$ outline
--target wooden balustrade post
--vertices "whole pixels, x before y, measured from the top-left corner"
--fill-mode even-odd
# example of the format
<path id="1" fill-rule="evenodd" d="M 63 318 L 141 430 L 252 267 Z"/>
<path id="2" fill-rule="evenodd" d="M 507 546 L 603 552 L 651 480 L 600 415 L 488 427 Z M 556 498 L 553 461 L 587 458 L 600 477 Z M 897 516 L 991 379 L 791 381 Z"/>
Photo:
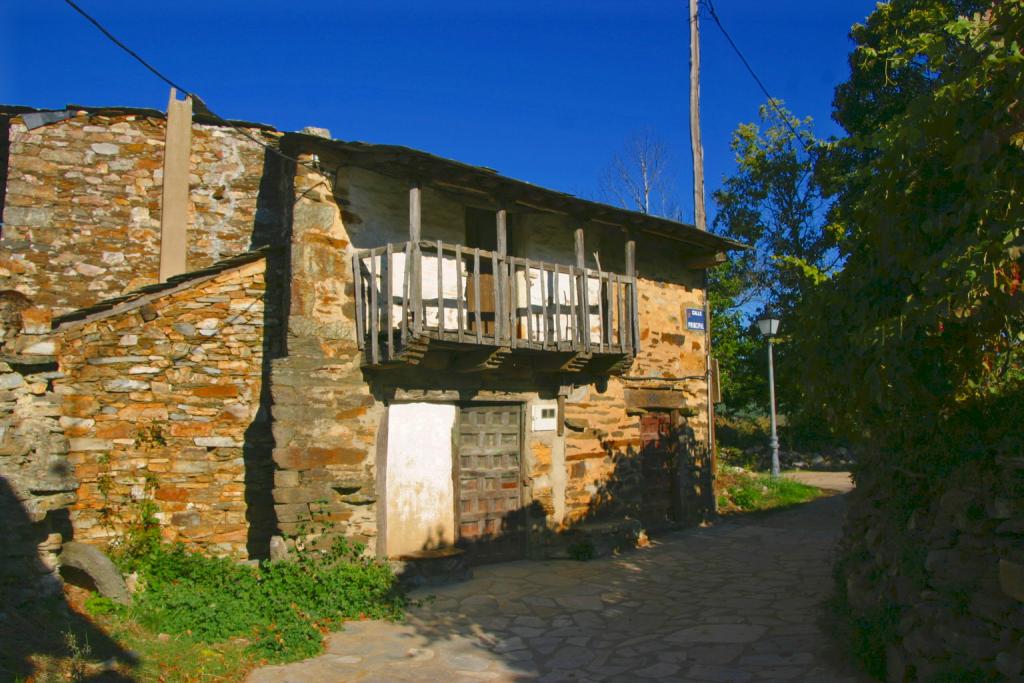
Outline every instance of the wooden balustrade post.
<path id="1" fill-rule="evenodd" d="M 410 289 L 412 301 L 411 305 L 413 318 L 413 334 L 416 335 L 422 332 L 424 322 L 422 306 L 422 268 L 420 243 L 422 223 L 422 191 L 419 182 L 412 182 L 409 189 L 409 240 L 412 244 L 412 251 L 413 261 L 410 273 L 411 277 L 411 284 Z"/>
<path id="2" fill-rule="evenodd" d="M 636 243 L 627 232 L 627 239 L 625 247 L 626 274 L 628 279 L 629 294 L 628 299 L 629 307 L 631 347 L 634 354 L 640 351 L 638 298 L 636 264 Z"/>

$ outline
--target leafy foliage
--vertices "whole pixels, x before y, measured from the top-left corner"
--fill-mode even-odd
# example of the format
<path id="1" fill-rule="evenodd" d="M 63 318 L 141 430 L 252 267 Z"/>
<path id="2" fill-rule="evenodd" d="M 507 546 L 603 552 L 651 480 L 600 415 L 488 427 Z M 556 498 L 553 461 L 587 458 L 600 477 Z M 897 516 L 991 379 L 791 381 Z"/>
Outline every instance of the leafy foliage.
<path id="1" fill-rule="evenodd" d="M 784 477 L 773 478 L 767 475 L 754 474 L 738 468 L 723 466 L 718 473 L 719 487 L 718 507 L 721 512 L 726 513 L 763 511 L 807 502 L 821 496 L 822 490 Z"/>
<path id="2" fill-rule="evenodd" d="M 724 406 L 733 410 L 753 405 L 761 405 L 768 393 L 764 342 L 751 324 L 747 314 L 742 307 L 746 299 L 746 279 L 741 268 L 734 262 L 729 262 L 709 271 L 709 283 L 708 288 L 712 319 L 712 350 L 719 363 L 721 387 Z"/>
<path id="3" fill-rule="evenodd" d="M 892 587 L 899 582 L 922 585 L 922 560 L 936 539 L 914 534 L 908 521 L 972 473 L 991 471 L 1006 457 L 1019 457 L 1024 441 L 1024 298 L 1020 288 L 1024 247 L 1024 52 L 1024 1 L 896 0 L 878 5 L 865 24 L 854 27 L 850 79 L 836 90 L 834 116 L 849 136 L 827 146 L 818 164 L 818 178 L 835 200 L 829 221 L 845 228 L 839 247 L 844 270 L 812 290 L 797 313 L 803 334 L 792 346 L 804 363 L 806 400 L 825 411 L 834 426 L 861 440 L 858 481 L 872 525 L 871 531 L 849 527 L 839 565 L 869 582 L 867 589 L 881 598 L 878 606 L 848 611 L 851 639 L 863 660 L 876 674 L 885 671 L 884 651 L 909 605 L 895 605 Z M 947 680 L 980 680 L 974 663 L 951 650 Z M 968 597 L 936 588 L 938 596 L 954 612 Z M 901 550 L 892 558 L 877 550 L 877 544 Z M 836 582 L 842 594 L 845 575 Z"/>
<path id="4" fill-rule="evenodd" d="M 754 251 L 731 253 L 729 261 L 711 272 L 713 346 L 723 374 L 723 402 L 732 410 L 764 404 L 767 393 L 765 344 L 751 319 L 767 309 L 790 322 L 791 313 L 812 289 L 830 276 L 839 265 L 836 244 L 840 233 L 826 222 L 826 203 L 814 172 L 820 144 L 813 133 L 811 119 L 798 120 L 776 101 L 777 108 L 766 104 L 759 109 L 759 122 L 741 124 L 734 133 L 731 143 L 738 169 L 712 196 L 719 208 L 712 225 L 716 232 L 755 246 Z M 780 372 L 777 381 L 780 403 L 787 412 L 793 412 L 805 405 L 799 398 L 795 372 Z M 800 367 L 784 344 L 776 347 L 780 369 Z"/>
<path id="5" fill-rule="evenodd" d="M 388 565 L 363 556 L 364 548 L 338 539 L 327 552 L 310 551 L 298 554 L 296 560 L 247 566 L 225 558 L 212 558 L 188 551 L 181 545 L 152 544 L 145 553 L 138 548 L 125 564 L 127 569 L 138 571 L 145 589 L 136 596 L 130 612 L 145 628 L 170 634 L 184 634 L 201 643 L 215 643 L 239 636 L 250 640 L 250 652 L 271 661 L 288 661 L 315 655 L 321 650 L 322 633 L 347 619 L 368 618 L 400 619 L 405 603 L 395 586 L 395 578 Z"/>
<path id="6" fill-rule="evenodd" d="M 1018 0 L 995 4 L 931 0 L 926 3 L 902 1 L 880 5 L 866 25 L 853 28 L 858 45 L 851 58 L 852 78 L 836 92 L 836 118 L 851 135 L 830 147 L 823 175 L 838 198 L 832 219 L 847 226 L 848 236 L 842 246 L 846 264 L 843 272 L 822 286 L 813 303 L 804 309 L 801 324 L 808 332 L 799 352 L 810 361 L 808 389 L 813 399 L 830 407 L 834 417 L 851 426 L 867 427 L 876 438 L 913 437 L 900 426 L 931 429 L 935 416 L 945 416 L 969 400 L 1021 389 L 1024 342 L 1021 287 L 1021 258 L 1024 247 L 1024 113 L 1019 96 L 1024 90 L 1024 59 L 1018 39 L 1024 32 L 1024 5 Z"/>
<path id="7" fill-rule="evenodd" d="M 826 203 L 814 173 L 820 143 L 814 135 L 810 118 L 801 120 L 791 114 L 776 100 L 777 108 L 763 104 L 759 111 L 759 123 L 742 123 L 733 134 L 731 147 L 735 154 L 737 170 L 713 195 L 718 208 L 713 224 L 715 231 L 754 245 L 755 251 L 735 253 L 731 266 L 742 276 L 744 297 L 777 314 L 787 314 L 800 302 L 808 289 L 826 279 L 837 267 L 835 247 L 839 230 L 826 224 Z"/>

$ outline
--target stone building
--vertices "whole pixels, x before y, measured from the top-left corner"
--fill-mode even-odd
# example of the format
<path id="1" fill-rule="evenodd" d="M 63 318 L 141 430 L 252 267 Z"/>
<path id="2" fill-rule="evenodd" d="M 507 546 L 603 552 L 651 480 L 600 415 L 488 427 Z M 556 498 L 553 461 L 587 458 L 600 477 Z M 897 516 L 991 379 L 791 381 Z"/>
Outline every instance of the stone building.
<path id="1" fill-rule="evenodd" d="M 459 546 L 476 562 L 549 554 L 576 540 L 659 529 L 701 518 L 713 503 L 708 418 L 711 406 L 704 270 L 741 245 L 676 222 L 598 204 L 408 148 L 337 141 L 314 128 L 297 134 L 195 114 L 172 96 L 169 115 L 155 110 L 75 107 L 57 112 L 0 106 L 1 301 L 4 322 L 0 390 L 0 472 L 7 498 L 29 511 L 18 548 L 58 549 L 61 540 L 114 541 L 145 505 L 155 511 L 165 535 L 221 555 L 264 557 L 274 536 L 348 536 L 382 557 L 416 557 Z M 53 563 L 43 554 L 38 570 L 45 575 Z"/>

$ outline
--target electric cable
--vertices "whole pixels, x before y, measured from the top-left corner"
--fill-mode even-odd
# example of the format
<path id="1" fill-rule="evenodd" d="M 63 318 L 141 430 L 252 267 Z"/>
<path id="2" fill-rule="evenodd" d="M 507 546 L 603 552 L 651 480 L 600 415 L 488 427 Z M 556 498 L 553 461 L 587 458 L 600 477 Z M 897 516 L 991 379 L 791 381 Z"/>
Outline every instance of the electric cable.
<path id="1" fill-rule="evenodd" d="M 101 32 L 107 38 L 152 73 L 171 87 L 196 100 L 203 112 L 246 138 L 285 160 L 304 166 L 321 174 L 323 170 L 316 165 L 290 156 L 284 153 L 279 149 L 260 140 L 237 125 L 213 112 L 199 96 L 178 84 L 162 73 L 115 36 L 97 20 L 89 14 L 72 0 L 63 1 Z"/>
<path id="2" fill-rule="evenodd" d="M 710 16 L 742 63 L 766 97 L 769 103 L 792 133 L 803 148 L 806 153 L 810 154 L 810 147 L 798 132 L 776 103 L 776 99 L 768 91 L 764 84 L 723 25 L 713 5 L 711 0 L 700 0 L 701 4 L 707 8 Z"/>

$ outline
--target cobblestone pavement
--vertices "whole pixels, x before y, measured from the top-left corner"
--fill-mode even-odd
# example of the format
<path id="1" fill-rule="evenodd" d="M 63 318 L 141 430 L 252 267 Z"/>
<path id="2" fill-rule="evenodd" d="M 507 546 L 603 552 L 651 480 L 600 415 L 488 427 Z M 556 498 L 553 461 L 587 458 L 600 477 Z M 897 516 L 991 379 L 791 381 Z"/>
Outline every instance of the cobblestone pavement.
<path id="1" fill-rule="evenodd" d="M 761 683 L 784 681 L 855 683 L 868 680 L 848 670 L 819 625 L 830 586 L 830 559 L 840 530 L 845 501 L 841 494 L 787 510 L 720 522 L 711 527 L 679 531 L 659 538 L 651 547 L 612 558 L 581 562 L 565 561 L 521 562 L 477 568 L 473 581 L 415 592 L 422 605 L 411 610 L 407 623 L 358 622 L 329 637 L 325 655 L 292 665 L 265 667 L 252 673 L 249 683 L 391 682 L 630 681 Z"/>

